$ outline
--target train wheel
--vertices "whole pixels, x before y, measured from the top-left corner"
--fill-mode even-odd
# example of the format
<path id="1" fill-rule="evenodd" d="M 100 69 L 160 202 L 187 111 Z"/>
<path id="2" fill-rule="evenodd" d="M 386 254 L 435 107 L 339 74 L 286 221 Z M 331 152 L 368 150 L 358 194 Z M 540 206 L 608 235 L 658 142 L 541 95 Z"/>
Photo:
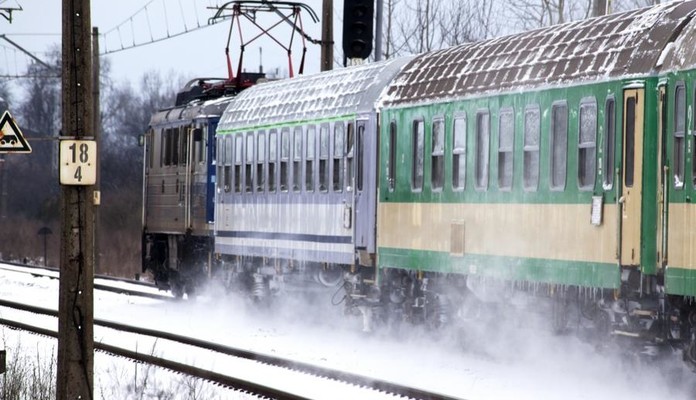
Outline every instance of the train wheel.
<path id="1" fill-rule="evenodd" d="M 184 294 L 184 285 L 182 281 L 181 277 L 177 271 L 170 270 L 169 279 L 169 284 L 171 292 L 174 297 L 178 299 L 182 298 Z"/>
<path id="2" fill-rule="evenodd" d="M 683 351 L 683 358 L 686 363 L 692 371 L 696 372 L 696 340 L 692 339 L 687 347 Z"/>
<path id="3" fill-rule="evenodd" d="M 612 326 L 611 317 L 609 313 L 605 311 L 600 309 L 595 313 L 594 324 L 595 334 L 595 338 L 599 343 L 609 336 Z"/>
<path id="4" fill-rule="evenodd" d="M 184 292 L 184 288 L 182 284 L 177 280 L 175 280 L 175 281 L 171 283 L 171 290 L 172 294 L 175 298 L 179 299 L 183 298 Z"/>
<path id="5" fill-rule="evenodd" d="M 194 300 L 197 296 L 197 289 L 196 285 L 192 283 L 188 283 L 185 287 L 185 292 L 188 300 Z"/>

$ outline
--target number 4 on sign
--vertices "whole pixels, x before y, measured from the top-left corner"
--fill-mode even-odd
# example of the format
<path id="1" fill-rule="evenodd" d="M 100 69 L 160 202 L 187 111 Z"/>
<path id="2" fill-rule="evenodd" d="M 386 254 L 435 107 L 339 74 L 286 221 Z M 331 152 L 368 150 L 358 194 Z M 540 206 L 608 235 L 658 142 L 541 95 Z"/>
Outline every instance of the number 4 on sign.
<path id="1" fill-rule="evenodd" d="M 60 183 L 63 185 L 92 185 L 96 183 L 97 149 L 96 142 L 89 140 L 60 140 Z"/>

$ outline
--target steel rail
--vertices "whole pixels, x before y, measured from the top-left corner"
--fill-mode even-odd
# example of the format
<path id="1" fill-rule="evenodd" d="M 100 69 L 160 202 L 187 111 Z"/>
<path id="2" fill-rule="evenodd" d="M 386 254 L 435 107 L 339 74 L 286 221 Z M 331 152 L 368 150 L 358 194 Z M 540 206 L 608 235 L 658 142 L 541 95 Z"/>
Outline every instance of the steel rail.
<path id="1" fill-rule="evenodd" d="M 94 342 L 95 349 L 102 352 L 167 369 L 174 372 L 191 376 L 218 384 L 240 391 L 246 391 L 254 395 L 268 397 L 277 399 L 300 400 L 310 400 L 309 398 L 268 386 L 203 369 L 158 357 L 148 354 L 140 353 L 114 346 L 98 342 Z M 0 324 L 16 329 L 22 330 L 57 339 L 58 334 L 54 331 L 11 320 L 0 318 Z"/>
<path id="2" fill-rule="evenodd" d="M 228 346 L 217 343 L 152 329 L 133 326 L 95 318 L 94 325 L 102 327 L 171 341 L 243 359 L 254 361 L 272 366 L 306 373 L 328 379 L 344 382 L 361 387 L 366 387 L 375 390 L 415 399 L 428 400 L 459 400 L 461 399 L 422 389 L 403 385 L 373 377 L 322 367 L 317 365 Z M 0 306 L 11 308 L 42 315 L 57 316 L 57 311 L 40 307 L 27 305 L 7 300 L 0 299 Z M 0 324 L 4 321 L 0 318 Z"/>
<path id="3" fill-rule="evenodd" d="M 161 294 L 144 292 L 95 283 L 93 288 L 100 290 L 143 297 L 170 301 L 178 299 L 171 296 Z M 108 281 L 119 282 L 148 287 L 154 289 L 158 288 L 154 285 L 143 281 L 133 280 L 105 275 L 95 275 L 95 279 L 102 279 Z M 43 266 L 38 266 L 14 262 L 8 261 L 1 261 L 1 263 L 17 267 L 38 270 L 44 269 L 43 270 L 55 272 L 59 272 L 58 268 Z M 41 274 L 37 272 L 31 272 L 27 271 L 26 273 L 34 275 L 38 275 L 52 279 L 59 279 L 59 277 L 46 274 Z M 6 268 L 0 266 L 0 269 L 10 270 L 16 272 L 24 272 Z"/>

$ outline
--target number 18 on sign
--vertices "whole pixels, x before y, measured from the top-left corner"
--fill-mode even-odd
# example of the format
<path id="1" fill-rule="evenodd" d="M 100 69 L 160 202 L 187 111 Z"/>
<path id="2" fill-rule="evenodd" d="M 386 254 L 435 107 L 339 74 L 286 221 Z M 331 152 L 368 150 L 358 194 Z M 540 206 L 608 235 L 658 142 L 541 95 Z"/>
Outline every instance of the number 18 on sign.
<path id="1" fill-rule="evenodd" d="M 59 152 L 60 166 L 60 184 L 65 185 L 92 185 L 96 183 L 97 150 L 96 141 L 90 140 L 61 140 Z"/>

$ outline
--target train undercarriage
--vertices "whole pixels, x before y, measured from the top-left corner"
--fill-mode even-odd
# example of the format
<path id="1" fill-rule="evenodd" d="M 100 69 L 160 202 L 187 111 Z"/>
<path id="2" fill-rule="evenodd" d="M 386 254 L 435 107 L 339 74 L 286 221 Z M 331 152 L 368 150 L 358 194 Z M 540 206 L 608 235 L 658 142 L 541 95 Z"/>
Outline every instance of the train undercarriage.
<path id="1" fill-rule="evenodd" d="M 362 330 L 395 329 L 412 325 L 422 326 L 429 330 L 459 329 L 468 324 L 489 320 L 510 324 L 526 324 L 530 314 L 555 333 L 572 332 L 600 346 L 618 343 L 638 357 L 655 357 L 669 351 L 681 351 L 685 363 L 696 372 L 696 303 L 693 299 L 666 295 L 658 277 L 645 275 L 634 269 L 623 269 L 621 289 L 592 288 L 544 283 L 506 281 L 474 275 L 449 274 L 395 269 L 382 269 L 377 277 L 374 267 L 340 265 L 308 262 L 302 263 L 272 258 L 233 256 L 213 257 L 212 242 L 207 238 L 187 236 L 144 235 L 144 269 L 151 271 L 159 288 L 171 290 L 174 295 L 192 297 L 211 276 L 223 283 L 228 292 L 245 294 L 256 302 L 264 302 L 287 293 L 327 289 L 334 293 L 332 301 L 343 304 L 344 313 L 362 318 Z M 335 301 L 336 293 L 341 292 L 339 301 Z"/>
<path id="2" fill-rule="evenodd" d="M 532 320 L 543 324 L 532 329 L 548 329 L 559 334 L 570 332 L 598 346 L 616 345 L 627 355 L 641 358 L 657 357 L 681 350 L 685 364 L 696 373 L 696 304 L 693 299 L 666 295 L 657 277 L 642 275 L 635 269 L 624 269 L 621 289 L 586 288 L 570 285 L 505 281 L 473 275 L 466 275 L 408 271 L 399 269 L 382 270 L 378 284 L 371 276 L 365 279 L 358 274 L 346 274 L 344 286 L 347 293 L 346 310 L 363 318 L 363 330 L 369 331 L 380 327 L 390 329 L 406 324 L 422 325 L 429 330 L 462 329 L 485 320 L 516 326 L 529 325 Z"/>
<path id="3" fill-rule="evenodd" d="M 195 296 L 210 275 L 213 269 L 214 260 L 212 256 L 213 242 L 212 237 L 185 235 L 151 234 L 144 234 L 142 242 L 143 250 L 143 272 L 151 273 L 157 287 L 162 290 L 170 290 L 175 297 L 181 298 L 184 294 L 190 298 Z"/>

